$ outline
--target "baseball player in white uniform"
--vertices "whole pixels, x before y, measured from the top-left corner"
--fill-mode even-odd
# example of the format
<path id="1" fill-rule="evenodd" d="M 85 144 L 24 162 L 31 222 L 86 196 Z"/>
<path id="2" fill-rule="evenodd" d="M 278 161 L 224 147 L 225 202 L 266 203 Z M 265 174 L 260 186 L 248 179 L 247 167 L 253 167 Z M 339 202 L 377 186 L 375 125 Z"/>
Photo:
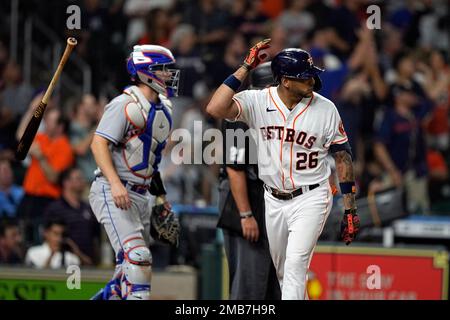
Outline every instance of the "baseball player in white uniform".
<path id="1" fill-rule="evenodd" d="M 167 68 L 176 61 L 171 52 L 164 47 L 153 45 L 135 46 L 127 62 L 128 71 L 134 83 L 108 104 L 96 130 L 91 146 L 98 167 L 95 180 L 92 185 L 89 196 L 90 203 L 97 219 L 104 227 L 116 254 L 116 269 L 112 280 L 92 299 L 110 299 L 149 300 L 150 290 L 152 257 L 149 249 L 150 221 L 149 203 L 152 195 L 156 196 L 156 203 L 170 207 L 165 200 L 165 191 L 158 170 L 161 155 L 172 126 L 172 108 L 168 97 L 176 95 L 179 75 L 179 70 Z"/>
<path id="2" fill-rule="evenodd" d="M 336 160 L 336 168 L 344 201 L 345 211 L 341 226 L 341 236 L 348 245 L 355 237 L 359 228 L 359 219 L 356 213 L 355 200 L 355 187 L 351 152 L 346 134 L 338 112 L 334 104 L 316 92 L 321 86 L 319 75 L 323 70 L 315 66 L 309 53 L 303 50 L 292 48 L 283 50 L 272 59 L 271 66 L 274 79 L 278 85 L 260 90 L 247 90 L 236 93 L 250 71 L 263 61 L 263 50 L 269 47 L 269 38 L 252 47 L 242 66 L 217 89 L 207 107 L 207 112 L 216 118 L 245 121 L 252 129 L 258 146 L 258 157 L 259 177 L 265 184 L 266 226 L 271 256 L 275 266 L 282 293 L 282 299 L 307 299 L 306 289 L 307 273 L 315 246 L 331 210 L 332 202 L 332 193 L 328 179 L 331 171 L 328 162 L 324 159 L 330 152 Z"/>

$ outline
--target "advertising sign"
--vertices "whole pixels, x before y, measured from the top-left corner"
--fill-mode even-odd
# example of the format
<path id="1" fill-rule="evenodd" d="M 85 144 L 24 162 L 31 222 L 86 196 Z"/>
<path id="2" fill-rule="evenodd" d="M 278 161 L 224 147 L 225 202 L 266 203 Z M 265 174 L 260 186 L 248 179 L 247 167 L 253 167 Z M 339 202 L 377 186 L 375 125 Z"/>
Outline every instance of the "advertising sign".
<path id="1" fill-rule="evenodd" d="M 308 286 L 308 294 L 310 299 L 336 300 L 435 300 L 448 299 L 448 255 L 447 251 L 403 249 L 393 249 L 362 247 L 336 247 L 318 246 L 313 257 L 310 268 Z"/>

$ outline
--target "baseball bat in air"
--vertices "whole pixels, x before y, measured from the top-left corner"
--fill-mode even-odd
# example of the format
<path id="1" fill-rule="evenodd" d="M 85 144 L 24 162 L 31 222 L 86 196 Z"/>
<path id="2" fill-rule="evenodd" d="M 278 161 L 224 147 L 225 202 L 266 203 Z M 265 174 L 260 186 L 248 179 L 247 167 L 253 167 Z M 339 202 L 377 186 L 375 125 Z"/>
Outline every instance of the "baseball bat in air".
<path id="1" fill-rule="evenodd" d="M 15 155 L 17 160 L 24 160 L 28 152 L 35 137 L 49 100 L 62 71 L 73 49 L 77 45 L 77 41 L 74 37 L 67 38 L 67 45 L 56 70 L 48 87 L 43 97 L 38 106 L 34 112 L 17 146 Z"/>

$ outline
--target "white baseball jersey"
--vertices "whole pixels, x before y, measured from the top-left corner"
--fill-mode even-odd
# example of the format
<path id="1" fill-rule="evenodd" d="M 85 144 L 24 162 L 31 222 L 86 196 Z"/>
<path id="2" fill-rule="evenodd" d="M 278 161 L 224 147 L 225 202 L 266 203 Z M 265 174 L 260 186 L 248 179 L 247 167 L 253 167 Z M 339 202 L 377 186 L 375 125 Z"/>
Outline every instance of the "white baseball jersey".
<path id="1" fill-rule="evenodd" d="M 307 272 L 315 246 L 330 213 L 332 204 L 332 194 L 328 179 L 331 172 L 329 163 L 326 159 L 330 147 L 334 144 L 345 144 L 348 140 L 340 116 L 334 104 L 316 92 L 309 98 L 303 98 L 291 111 L 286 107 L 278 95 L 276 86 L 260 90 L 249 90 L 238 93 L 233 98 L 240 110 L 236 119 L 246 122 L 253 130 L 253 134 L 258 146 L 258 166 L 260 178 L 270 187 L 287 192 L 294 190 L 307 185 L 320 184 L 317 187 L 289 200 L 279 200 L 269 192 L 265 191 L 266 225 L 271 255 L 282 292 L 282 299 L 306 299 Z"/>
<path id="2" fill-rule="evenodd" d="M 254 130 L 258 147 L 258 156 L 259 176 L 267 185 L 278 190 L 291 191 L 303 186 L 320 183 L 327 179 L 331 172 L 330 166 L 325 159 L 332 144 L 342 144 L 348 141 L 339 113 L 334 103 L 316 92 L 309 98 L 303 98 L 291 111 L 287 108 L 278 95 L 276 86 L 259 90 L 247 90 L 237 93 L 233 98 L 240 110 L 235 120 L 245 121 Z"/>

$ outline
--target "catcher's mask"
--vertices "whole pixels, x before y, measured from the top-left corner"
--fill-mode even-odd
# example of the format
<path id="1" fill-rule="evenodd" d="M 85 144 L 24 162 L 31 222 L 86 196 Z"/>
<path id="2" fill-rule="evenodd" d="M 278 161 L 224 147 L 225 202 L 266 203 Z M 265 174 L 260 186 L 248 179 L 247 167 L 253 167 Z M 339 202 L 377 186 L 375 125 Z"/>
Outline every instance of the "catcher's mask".
<path id="1" fill-rule="evenodd" d="M 169 97 L 178 96 L 179 69 L 168 68 L 176 61 L 170 50 L 161 46 L 155 45 L 137 45 L 133 47 L 133 51 L 130 55 L 127 61 L 127 70 L 133 80 L 139 79 L 143 83 L 147 85 L 159 93 Z"/>

